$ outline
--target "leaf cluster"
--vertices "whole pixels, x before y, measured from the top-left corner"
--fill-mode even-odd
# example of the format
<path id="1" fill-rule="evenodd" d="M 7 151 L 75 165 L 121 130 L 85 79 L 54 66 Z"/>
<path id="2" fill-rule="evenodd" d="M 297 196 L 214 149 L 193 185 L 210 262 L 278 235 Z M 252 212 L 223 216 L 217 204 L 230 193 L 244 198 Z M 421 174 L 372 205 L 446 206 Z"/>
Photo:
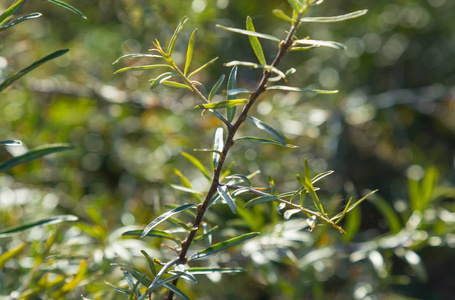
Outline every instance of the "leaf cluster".
<path id="1" fill-rule="evenodd" d="M 308 163 L 305 159 L 304 176 L 296 175 L 301 186 L 298 190 L 278 195 L 272 179 L 270 179 L 270 192 L 263 192 L 268 188 L 254 187 L 250 179 L 255 175 L 231 175 L 229 170 L 222 172 L 225 159 L 231 147 L 238 141 L 279 145 L 288 148 L 293 148 L 277 130 L 255 117 L 247 114 L 259 95 L 268 90 L 280 90 L 290 92 L 306 92 L 320 94 L 332 94 L 338 92 L 318 89 L 292 87 L 281 85 L 269 85 L 268 83 L 282 80 L 286 82 L 289 75 L 295 73 L 295 68 L 283 72 L 277 68 L 282 57 L 289 51 L 326 47 L 343 50 L 346 46 L 332 41 L 322 41 L 295 37 L 296 29 L 303 22 L 331 22 L 347 20 L 365 14 L 366 10 L 336 17 L 307 19 L 302 17 L 309 7 L 322 3 L 322 1 L 289 1 L 292 8 L 292 17 L 277 13 L 281 17 L 290 23 L 291 29 L 284 40 L 271 35 L 256 32 L 252 19 L 247 15 L 245 30 L 217 25 L 221 29 L 248 36 L 252 49 L 260 64 L 236 60 L 226 63 L 225 67 L 232 67 L 229 75 L 225 92 L 226 100 L 212 103 L 213 97 L 220 89 L 225 79 L 224 73 L 210 90 L 206 97 L 200 89 L 201 84 L 192 77 L 218 59 L 213 59 L 192 71 L 191 67 L 197 29 L 193 31 L 189 39 L 184 66 L 180 67 L 172 57 L 177 38 L 179 37 L 188 18 L 184 17 L 179 23 L 166 48 L 156 39 L 153 44 L 155 48 L 150 49 L 151 54 L 126 54 L 113 63 L 129 58 L 146 57 L 159 60 L 159 63 L 121 68 L 114 73 L 141 70 L 169 69 L 150 80 L 150 87 L 155 88 L 159 85 L 191 91 L 203 103 L 194 108 L 210 112 L 223 123 L 227 131 L 227 137 L 222 126 L 216 129 L 212 149 L 200 149 L 211 153 L 211 174 L 197 158 L 187 153 L 182 153 L 204 176 L 210 183 L 210 188 L 203 201 L 200 197 L 202 193 L 194 189 L 190 182 L 180 171 L 176 171 L 184 186 L 172 186 L 180 191 L 190 193 L 199 204 L 187 203 L 168 211 L 149 223 L 143 231 L 126 232 L 125 235 L 137 235 L 143 238 L 148 236 L 170 240 L 176 243 L 176 247 L 170 247 L 178 254 L 176 258 L 161 264 L 162 268 L 158 273 L 154 272 L 155 278 L 151 281 L 143 281 L 139 282 L 147 288 L 143 293 L 138 289 L 140 274 L 135 276 L 136 282 L 131 278 L 125 277 L 130 287 L 128 291 L 122 290 L 124 294 L 133 295 L 141 300 L 145 299 L 151 292 L 162 285 L 169 289 L 168 299 L 172 299 L 174 292 L 185 299 L 188 299 L 176 286 L 177 280 L 185 275 L 186 264 L 193 260 L 212 255 L 258 235 L 258 233 L 248 233 L 211 245 L 210 227 L 204 227 L 204 232 L 198 233 L 203 227 L 202 219 L 208 208 L 220 201 L 225 202 L 233 214 L 239 213 L 235 198 L 245 193 L 258 196 L 245 203 L 245 209 L 257 204 L 274 201 L 278 204 L 277 212 L 289 207 L 285 214 L 286 218 L 301 212 L 307 215 L 309 219 L 307 231 L 313 231 L 316 219 L 329 224 L 343 233 L 346 233 L 337 223 L 349 212 L 374 192 L 369 194 L 353 204 L 348 204 L 342 212 L 331 217 L 326 213 L 313 184 L 331 173 L 326 172 L 311 178 Z M 263 70 L 263 75 L 255 92 L 239 87 L 237 81 L 238 67 L 246 67 Z M 238 128 L 246 119 L 258 129 L 270 135 L 273 139 L 257 137 L 246 137 L 234 138 Z M 264 39 L 275 43 L 278 52 L 273 62 L 267 63 L 260 40 Z M 153 229 L 168 219 L 188 236 L 182 240 L 173 233 L 176 229 L 164 230 Z M 187 251 L 193 243 L 205 238 L 208 247 L 187 257 Z M 186 211 L 193 218 L 192 225 L 170 217 Z M 305 203 L 306 193 L 313 199 L 314 210 L 309 208 Z M 165 279 L 165 273 L 170 273 L 174 275 Z M 247 98 L 237 98 L 242 94 L 246 94 Z M 293 199 L 299 199 L 299 204 L 294 204 Z M 196 207 L 196 212 L 190 211 Z"/>

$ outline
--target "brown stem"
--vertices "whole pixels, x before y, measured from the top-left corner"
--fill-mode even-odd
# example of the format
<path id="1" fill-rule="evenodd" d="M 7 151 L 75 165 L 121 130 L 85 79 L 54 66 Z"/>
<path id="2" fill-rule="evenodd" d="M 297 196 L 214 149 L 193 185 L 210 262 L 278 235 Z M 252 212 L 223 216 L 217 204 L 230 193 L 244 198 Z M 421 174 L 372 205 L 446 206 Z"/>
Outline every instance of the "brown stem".
<path id="1" fill-rule="evenodd" d="M 229 150 L 233 144 L 235 135 L 239 127 L 245 120 L 251 108 L 261 94 L 266 91 L 266 87 L 267 81 L 272 74 L 270 70 L 265 70 L 263 75 L 255 91 L 250 96 L 249 100 L 243 109 L 236 122 L 232 126 L 228 126 L 228 133 L 221 157 L 215 170 L 211 185 L 203 203 L 198 206 L 197 215 L 192 227 L 196 229 L 191 231 L 185 241 L 182 242 L 182 248 L 179 254 L 180 261 L 185 261 L 187 260 L 186 256 L 190 246 L 193 241 L 198 230 L 202 222 L 205 213 L 211 200 L 216 193 L 218 188 L 220 175 L 227 155 Z M 285 40 L 280 42 L 278 52 L 271 66 L 276 67 L 279 63 L 284 55 L 290 48 L 292 45 L 294 33 L 299 25 L 303 12 L 296 18 L 295 24 L 291 28 Z M 172 300 L 174 295 L 173 291 L 169 291 L 165 299 L 166 300 Z M 178 279 L 176 279 L 171 283 L 175 286 L 178 282 Z"/>

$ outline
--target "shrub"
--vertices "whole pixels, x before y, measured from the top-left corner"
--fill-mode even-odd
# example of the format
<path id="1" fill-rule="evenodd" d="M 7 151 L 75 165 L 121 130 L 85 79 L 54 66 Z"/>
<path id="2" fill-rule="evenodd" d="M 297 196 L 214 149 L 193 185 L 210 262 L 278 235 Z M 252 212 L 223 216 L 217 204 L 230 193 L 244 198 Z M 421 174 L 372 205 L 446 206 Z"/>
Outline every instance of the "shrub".
<path id="1" fill-rule="evenodd" d="M 153 277 L 131 266 L 120 265 L 130 289 L 123 289 L 110 284 L 116 290 L 132 298 L 145 299 L 157 289 L 163 287 L 168 290 L 167 300 L 176 294 L 185 299 L 190 299 L 177 285 L 181 278 L 193 283 L 197 282 L 195 275 L 206 275 L 242 272 L 242 267 L 210 267 L 221 263 L 215 256 L 241 243 L 249 241 L 244 248 L 260 252 L 260 245 L 251 244 L 251 240 L 261 233 L 238 229 L 230 231 L 224 241 L 213 243 L 212 238 L 219 227 L 218 222 L 209 216 L 219 202 L 226 204 L 232 214 L 237 214 L 251 229 L 264 230 L 265 224 L 258 224 L 250 210 L 256 205 L 273 202 L 273 208 L 286 219 L 296 216 L 293 228 L 288 232 L 313 231 L 318 223 L 326 223 L 342 233 L 346 232 L 337 224 L 349 212 L 374 192 L 370 193 L 357 201 L 348 204 L 336 214 L 330 214 L 324 201 L 320 200 L 315 183 L 330 174 L 331 170 L 311 177 L 308 161 L 305 160 L 303 176 L 297 175 L 299 187 L 295 190 L 279 194 L 273 180 L 269 176 L 269 185 L 265 187 L 254 185 L 252 179 L 258 173 L 238 174 L 232 171 L 233 166 L 224 167 L 231 150 L 241 143 L 270 144 L 287 148 L 293 148 L 277 130 L 252 115 L 251 110 L 263 93 L 276 91 L 321 94 L 333 94 L 337 91 L 295 87 L 275 83 L 281 81 L 287 82 L 289 77 L 297 71 L 293 68 L 283 71 L 278 68 L 283 57 L 290 51 L 305 51 L 320 47 L 345 49 L 344 45 L 337 42 L 298 38 L 297 28 L 304 22 L 337 22 L 365 15 L 366 9 L 335 17 L 303 17 L 304 13 L 314 5 L 320 5 L 323 1 L 288 1 L 292 8 L 291 16 L 277 9 L 272 12 L 279 18 L 290 24 L 290 28 L 283 40 L 271 35 L 256 32 L 252 19 L 248 15 L 245 29 L 216 25 L 221 29 L 247 36 L 259 63 L 235 60 L 223 65 L 232 69 L 227 77 L 226 100 L 214 101 L 219 90 L 225 81 L 226 75 L 222 75 L 208 93 L 204 94 L 202 84 L 196 80 L 198 73 L 215 62 L 215 58 L 196 68 L 191 67 L 197 30 L 193 31 L 189 38 L 184 66 L 180 67 L 173 55 L 179 37 L 188 19 L 183 17 L 165 49 L 157 39 L 149 54 L 128 54 L 121 57 L 114 63 L 131 58 L 148 58 L 160 61 L 155 64 L 127 67 L 120 69 L 115 73 L 143 70 L 163 69 L 167 71 L 150 80 L 152 89 L 159 86 L 187 90 L 203 103 L 194 108 L 205 114 L 213 114 L 223 126 L 216 128 L 211 149 L 200 145 L 195 151 L 210 155 L 211 167 L 209 172 L 197 157 L 185 152 L 181 153 L 210 183 L 205 194 L 195 189 L 183 172 L 176 169 L 176 173 L 183 185 L 172 185 L 175 189 L 191 195 L 190 202 L 176 205 L 149 223 L 144 230 L 125 231 L 124 236 L 150 237 L 171 241 L 172 245 L 162 245 L 176 253 L 173 258 L 163 252 L 161 259 L 151 257 L 146 251 L 142 251 Z M 238 69 L 244 67 L 263 70 L 255 89 L 251 91 L 237 84 Z M 237 137 L 240 128 L 247 120 L 258 129 L 268 134 L 270 138 L 251 136 Z M 260 39 L 274 42 L 277 47 L 277 53 L 271 63 L 267 62 Z M 172 226 L 164 230 L 157 230 L 157 226 L 167 220 Z M 200 264 L 197 260 L 210 260 L 207 264 Z M 311 204 L 306 203 L 307 194 L 311 200 Z M 230 261 L 222 264 L 232 265 L 237 263 Z M 286 245 L 282 245 L 282 250 L 286 250 Z M 270 236 L 272 232 L 263 232 Z M 279 245 L 274 251 L 279 252 Z"/>

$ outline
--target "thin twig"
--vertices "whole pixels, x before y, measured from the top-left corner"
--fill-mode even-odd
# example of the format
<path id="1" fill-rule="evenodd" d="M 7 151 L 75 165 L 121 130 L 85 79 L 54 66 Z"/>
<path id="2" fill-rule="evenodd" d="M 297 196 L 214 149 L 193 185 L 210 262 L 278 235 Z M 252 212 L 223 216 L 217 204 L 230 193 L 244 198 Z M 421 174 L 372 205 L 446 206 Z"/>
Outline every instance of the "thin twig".
<path id="1" fill-rule="evenodd" d="M 339 226 L 329 219 L 323 214 L 322 213 L 317 211 L 313 211 L 291 202 L 280 198 L 277 195 L 277 199 L 273 201 L 280 203 L 283 203 L 291 207 L 296 209 L 300 209 L 303 212 L 309 215 L 315 216 L 317 218 L 329 224 L 341 232 L 341 233 L 346 234 L 346 232 Z M 251 192 L 260 196 L 270 196 L 270 194 L 259 191 L 252 188 L 249 188 L 250 192 Z M 225 185 L 229 188 L 236 189 L 243 188 L 247 188 L 243 186 L 231 185 Z"/>
<path id="2" fill-rule="evenodd" d="M 255 91 L 250 96 L 249 100 L 243 109 L 236 122 L 232 126 L 228 126 L 228 133 L 224 147 L 217 166 L 214 172 L 212 183 L 203 203 L 198 206 L 197 215 L 192 227 L 195 228 L 199 228 L 202 222 L 205 213 L 213 196 L 216 194 L 219 183 L 220 175 L 227 155 L 229 150 L 233 144 L 235 134 L 240 126 L 245 120 L 249 111 L 261 94 L 266 91 L 266 85 L 268 80 L 272 73 L 270 70 L 265 70 L 263 75 Z M 299 13 L 285 40 L 280 42 L 278 52 L 271 66 L 273 67 L 277 67 L 285 53 L 292 47 L 293 38 L 296 30 L 300 23 L 304 11 Z M 185 241 L 182 242 L 182 248 L 179 255 L 180 260 L 185 261 L 187 260 L 186 256 L 190 246 L 194 240 L 197 230 L 193 230 L 189 234 Z M 166 300 L 173 300 L 174 292 L 169 290 Z M 177 279 L 172 282 L 173 285 L 177 285 L 178 279 Z M 317 216 L 321 218 L 325 218 L 322 216 Z"/>
<path id="3" fill-rule="evenodd" d="M 191 91 L 196 94 L 201 101 L 205 103 L 210 103 L 206 97 L 205 97 L 188 77 L 178 68 L 173 61 L 170 61 L 171 66 L 179 75 L 182 79 L 187 85 L 189 87 L 190 87 Z M 232 127 L 232 125 L 223 115 L 219 114 L 216 116 L 226 125 L 228 129 Z M 212 112 L 214 111 L 211 109 L 207 109 Z"/>

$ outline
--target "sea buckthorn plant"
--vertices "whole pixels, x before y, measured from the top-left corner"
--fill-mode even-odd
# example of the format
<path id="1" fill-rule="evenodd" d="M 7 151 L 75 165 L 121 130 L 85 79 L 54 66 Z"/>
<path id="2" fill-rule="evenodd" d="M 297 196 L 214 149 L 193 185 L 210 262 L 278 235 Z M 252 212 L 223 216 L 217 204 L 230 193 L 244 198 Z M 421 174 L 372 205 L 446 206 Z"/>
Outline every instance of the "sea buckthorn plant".
<path id="1" fill-rule="evenodd" d="M 181 153 L 209 182 L 209 189 L 204 193 L 196 190 L 182 172 L 176 171 L 183 184 L 172 186 L 178 190 L 189 193 L 194 201 L 175 206 L 152 221 L 142 230 L 129 230 L 122 235 L 130 237 L 155 238 L 170 241 L 171 245 L 162 245 L 167 249 L 171 249 L 175 256 L 154 257 L 145 251 L 141 251 L 149 271 L 145 273 L 131 266 L 119 265 L 129 288 L 108 284 L 114 289 L 130 299 L 151 299 L 154 292 L 170 300 L 176 295 L 184 299 L 190 299 L 183 290 L 177 286 L 180 279 L 197 284 L 197 275 L 205 275 L 240 272 L 245 270 L 237 267 L 212 267 L 211 260 L 223 251 L 257 237 L 260 232 L 246 232 L 219 242 L 212 242 L 213 233 L 221 226 L 206 218 L 213 205 L 226 204 L 233 214 L 242 214 L 253 206 L 274 201 L 277 213 L 287 218 L 300 213 L 304 221 L 299 230 L 313 231 L 318 223 L 330 226 L 341 234 L 345 233 L 339 222 L 348 213 L 374 192 L 368 194 L 356 201 L 350 201 L 336 213 L 329 213 L 317 192 L 316 183 L 333 172 L 329 171 L 312 176 L 306 159 L 303 168 L 303 174 L 296 177 L 300 187 L 293 191 L 278 193 L 271 176 L 267 187 L 254 185 L 253 178 L 255 174 L 237 174 L 232 172 L 232 166 L 226 167 L 226 159 L 238 143 L 250 143 L 269 144 L 294 149 L 278 131 L 251 114 L 252 109 L 260 96 L 274 90 L 289 92 L 324 94 L 334 94 L 338 91 L 286 86 L 287 78 L 297 71 L 293 68 L 286 71 L 280 69 L 280 63 L 289 51 L 303 51 L 323 47 L 341 50 L 347 48 L 339 42 L 312 39 L 297 32 L 298 28 L 309 22 L 329 23 L 343 21 L 364 15 L 368 11 L 362 10 L 342 15 L 325 17 L 304 17 L 305 13 L 314 6 L 322 4 L 323 0 L 289 0 L 290 14 L 278 9 L 273 10 L 274 15 L 290 25 L 289 31 L 283 33 L 284 38 L 257 32 L 251 17 L 247 16 L 245 29 L 216 25 L 219 29 L 241 34 L 248 38 L 258 62 L 236 60 L 223 64 L 230 69 L 225 90 L 225 100 L 214 102 L 215 96 L 221 90 L 227 76 L 222 74 L 208 94 L 204 94 L 201 83 L 194 79 L 199 72 L 215 62 L 217 57 L 195 68 L 192 61 L 197 29 L 190 34 L 184 65 L 180 66 L 174 56 L 177 39 L 182 37 L 187 16 L 180 21 L 166 48 L 156 39 L 153 47 L 148 54 L 128 54 L 119 58 L 115 63 L 129 58 L 149 58 L 158 62 L 151 64 L 121 68 L 116 73 L 141 70 L 166 70 L 150 80 L 152 89 L 160 86 L 186 90 L 202 102 L 194 108 L 202 114 L 212 114 L 219 120 L 220 126 L 216 128 L 211 148 L 193 149 L 210 156 L 211 163 L 210 170 L 194 155 L 185 152 Z M 236 79 L 241 67 L 263 70 L 262 75 L 253 91 L 246 89 Z M 238 136 L 238 130 L 247 121 L 270 137 Z M 264 54 L 260 39 L 275 42 L 276 54 L 271 61 Z M 173 226 L 159 229 L 166 223 Z"/>

